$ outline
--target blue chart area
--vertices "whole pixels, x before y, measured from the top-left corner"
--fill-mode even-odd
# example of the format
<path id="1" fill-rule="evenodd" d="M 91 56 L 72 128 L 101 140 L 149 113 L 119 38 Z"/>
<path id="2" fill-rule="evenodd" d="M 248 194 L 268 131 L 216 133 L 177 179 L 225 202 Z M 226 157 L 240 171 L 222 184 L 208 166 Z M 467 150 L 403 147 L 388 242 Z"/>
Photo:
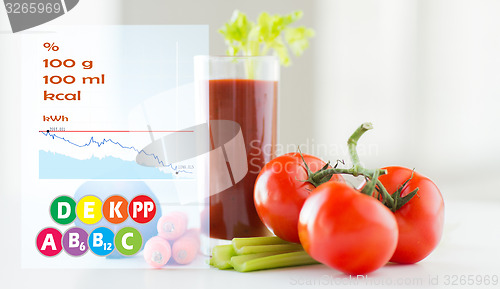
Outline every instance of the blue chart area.
<path id="1" fill-rule="evenodd" d="M 174 179 L 191 178 L 192 170 L 181 168 L 177 165 L 165 163 L 154 152 L 148 152 L 112 139 L 104 137 L 98 138 L 91 135 L 86 142 L 73 141 L 70 137 L 62 136 L 63 132 L 48 132 L 40 132 L 44 138 L 54 142 L 54 145 L 70 147 L 77 154 L 80 149 L 89 149 L 96 151 L 104 147 L 108 150 L 112 149 L 116 152 L 131 155 L 143 154 L 154 159 L 157 163 L 157 167 L 147 167 L 139 165 L 133 160 L 127 160 L 114 156 L 97 157 L 93 156 L 83 159 L 74 157 L 56 152 L 44 150 L 39 150 L 39 178 L 42 179 Z"/>

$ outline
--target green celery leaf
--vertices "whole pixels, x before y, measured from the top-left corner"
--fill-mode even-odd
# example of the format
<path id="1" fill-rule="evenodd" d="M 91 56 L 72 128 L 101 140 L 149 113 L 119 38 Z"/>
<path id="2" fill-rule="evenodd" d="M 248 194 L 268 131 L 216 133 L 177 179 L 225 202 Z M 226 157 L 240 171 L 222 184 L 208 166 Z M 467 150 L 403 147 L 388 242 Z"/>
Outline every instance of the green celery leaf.
<path id="1" fill-rule="evenodd" d="M 301 26 L 302 27 L 291 28 L 285 29 L 285 39 L 294 55 L 299 56 L 309 47 L 309 39 L 315 35 L 314 30 Z"/>
<path id="2" fill-rule="evenodd" d="M 219 31 L 224 37 L 228 47 L 226 51 L 228 55 L 236 55 L 241 54 L 249 56 L 267 55 L 272 50 L 279 59 L 280 63 L 285 66 L 289 66 L 291 62 L 288 49 L 290 48 L 294 55 L 299 56 L 309 47 L 309 38 L 314 37 L 314 30 L 304 27 L 291 27 L 289 26 L 302 18 L 303 12 L 298 10 L 284 16 L 277 14 L 272 15 L 266 12 L 262 12 L 258 17 L 256 23 L 249 20 L 245 14 L 235 9 L 229 22 L 225 24 Z"/>
<path id="3" fill-rule="evenodd" d="M 241 48 L 245 46 L 247 42 L 249 34 L 255 24 L 247 19 L 247 15 L 237 10 L 235 10 L 232 15 L 231 20 L 222 27 L 219 31 L 224 37 L 228 46 L 229 46 L 227 52 L 230 55 L 237 55 Z"/>
<path id="4" fill-rule="evenodd" d="M 276 55 L 279 59 L 280 63 L 284 66 L 288 66 L 292 63 L 291 62 L 289 55 L 288 49 L 283 42 L 280 36 L 279 38 L 275 39 L 269 46 L 274 49 Z"/>

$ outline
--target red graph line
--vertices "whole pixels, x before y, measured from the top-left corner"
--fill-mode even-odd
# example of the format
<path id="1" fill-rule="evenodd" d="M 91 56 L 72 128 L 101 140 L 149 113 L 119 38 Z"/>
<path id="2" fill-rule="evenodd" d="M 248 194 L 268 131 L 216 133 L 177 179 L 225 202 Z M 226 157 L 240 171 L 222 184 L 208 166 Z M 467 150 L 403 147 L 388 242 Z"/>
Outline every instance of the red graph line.
<path id="1" fill-rule="evenodd" d="M 148 130 L 98 130 L 100 131 L 92 130 L 68 130 L 64 131 L 54 130 L 41 130 L 38 132 L 60 132 L 58 133 L 65 132 L 75 132 L 96 133 L 114 133 L 135 132 L 195 132 L 192 130 L 156 130 L 152 131 Z"/>

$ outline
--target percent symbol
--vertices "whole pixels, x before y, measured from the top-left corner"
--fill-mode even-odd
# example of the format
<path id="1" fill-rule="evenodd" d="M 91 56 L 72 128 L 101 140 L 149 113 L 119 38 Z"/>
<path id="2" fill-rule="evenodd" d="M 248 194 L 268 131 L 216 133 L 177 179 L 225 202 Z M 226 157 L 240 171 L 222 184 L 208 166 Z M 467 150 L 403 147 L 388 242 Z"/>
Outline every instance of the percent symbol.
<path id="1" fill-rule="evenodd" d="M 47 51 L 58 51 L 59 49 L 59 47 L 54 44 L 56 43 L 52 43 L 52 44 L 48 42 L 45 42 L 43 46 L 49 50 Z"/>

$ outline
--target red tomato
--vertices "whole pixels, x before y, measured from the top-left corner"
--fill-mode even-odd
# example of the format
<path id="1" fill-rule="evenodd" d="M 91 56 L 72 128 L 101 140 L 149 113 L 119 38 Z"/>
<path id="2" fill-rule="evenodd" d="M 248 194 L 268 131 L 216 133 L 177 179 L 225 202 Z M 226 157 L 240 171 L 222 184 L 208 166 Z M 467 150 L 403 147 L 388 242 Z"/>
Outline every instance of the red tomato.
<path id="1" fill-rule="evenodd" d="M 355 275 L 369 273 L 379 268 L 388 262 L 395 250 L 398 238 L 398 230 L 396 221 L 392 212 L 380 202 L 372 197 L 362 194 L 346 184 L 334 182 L 328 182 L 318 186 L 306 200 L 300 214 L 298 229 L 301 243 L 309 255 L 318 261 L 324 264 L 348 274 Z"/>
<path id="2" fill-rule="evenodd" d="M 298 153 L 290 153 L 278 157 L 272 160 L 264 166 L 257 178 L 254 191 L 254 196 L 255 206 L 258 214 L 263 223 L 277 236 L 284 240 L 298 243 L 299 241 L 297 226 L 300 211 L 305 200 L 315 188 L 312 184 L 300 181 L 308 178 L 306 169 L 303 163 L 302 159 Z M 303 154 L 304 159 L 313 173 L 319 170 L 326 164 L 321 159 L 307 154 Z M 343 176 L 338 175 L 333 175 L 331 180 L 344 182 Z"/>
<path id="3" fill-rule="evenodd" d="M 401 197 L 403 197 L 418 187 L 419 191 L 411 200 L 394 213 L 398 224 L 399 232 L 399 238 L 397 247 L 390 261 L 394 262 L 408 264 L 415 263 L 423 259 L 431 253 L 437 245 L 441 237 L 444 223 L 444 204 L 442 196 L 436 185 L 428 178 L 418 173 L 414 172 L 413 177 L 401 192 Z M 388 173 L 379 177 L 379 179 L 390 194 L 394 193 L 403 183 L 411 177 L 412 170 L 407 168 L 394 166 L 384 168 Z"/>

